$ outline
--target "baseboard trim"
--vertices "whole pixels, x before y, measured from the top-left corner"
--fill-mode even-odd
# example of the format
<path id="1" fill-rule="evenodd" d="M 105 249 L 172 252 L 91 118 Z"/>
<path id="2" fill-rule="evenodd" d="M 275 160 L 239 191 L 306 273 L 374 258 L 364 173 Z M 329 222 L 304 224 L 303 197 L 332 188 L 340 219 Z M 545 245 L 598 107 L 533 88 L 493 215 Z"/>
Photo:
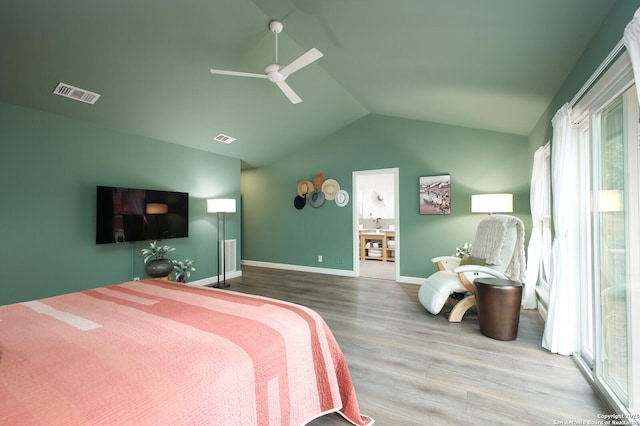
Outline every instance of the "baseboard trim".
<path id="1" fill-rule="evenodd" d="M 241 265 L 260 267 L 274 269 L 288 270 L 293 271 L 314 273 L 350 277 L 357 277 L 353 271 L 313 267 L 298 265 L 285 264 L 247 260 L 242 260 Z M 404 276 L 400 276 L 396 282 L 419 285 L 423 285 L 425 278 L 412 277 Z"/>
<path id="2" fill-rule="evenodd" d="M 421 285 L 425 282 L 426 278 L 422 278 L 405 276 L 400 276 L 397 282 L 406 283 L 408 284 Z"/>
<path id="3" fill-rule="evenodd" d="M 332 275 L 350 277 L 356 277 L 354 271 L 326 268 L 322 268 L 288 264 L 247 260 L 241 260 L 241 265 L 284 270 Z M 396 282 L 409 284 L 420 285 L 424 284 L 425 278 L 405 276 L 399 276 Z M 218 276 L 213 276 L 198 280 L 190 281 L 189 284 L 201 286 L 207 286 L 218 282 Z M 242 271 L 226 272 L 226 278 L 230 279 L 242 276 Z M 223 276 L 219 276 L 221 281 Z"/>
<path id="4" fill-rule="evenodd" d="M 302 272 L 306 272 L 350 277 L 355 277 L 354 272 L 352 271 L 335 269 L 312 267 L 307 266 L 286 264 L 267 262 L 247 260 L 242 260 L 241 265 L 260 267 L 274 269 L 278 269 Z"/>
<path id="5" fill-rule="evenodd" d="M 188 284 L 196 285 L 201 286 L 205 286 L 217 283 L 219 278 L 221 281 L 224 277 L 222 275 L 218 276 L 214 276 L 194 281 L 188 282 Z M 238 271 L 232 271 L 226 273 L 226 279 L 230 279 L 242 276 L 242 270 Z"/>

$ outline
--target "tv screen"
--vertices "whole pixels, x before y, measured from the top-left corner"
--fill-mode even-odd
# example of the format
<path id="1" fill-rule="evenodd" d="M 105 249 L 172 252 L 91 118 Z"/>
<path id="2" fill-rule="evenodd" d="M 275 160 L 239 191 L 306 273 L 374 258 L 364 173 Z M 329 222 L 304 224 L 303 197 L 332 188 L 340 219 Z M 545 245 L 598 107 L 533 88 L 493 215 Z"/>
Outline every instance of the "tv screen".
<path id="1" fill-rule="evenodd" d="M 188 237 L 188 193 L 115 187 L 97 186 L 96 243 L 103 244 Z"/>

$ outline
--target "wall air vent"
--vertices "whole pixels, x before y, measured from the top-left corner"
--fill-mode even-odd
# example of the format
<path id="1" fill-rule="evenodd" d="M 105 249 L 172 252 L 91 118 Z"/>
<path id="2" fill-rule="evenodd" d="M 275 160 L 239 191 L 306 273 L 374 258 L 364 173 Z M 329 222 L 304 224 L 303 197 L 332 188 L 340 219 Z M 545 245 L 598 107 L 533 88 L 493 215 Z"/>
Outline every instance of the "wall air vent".
<path id="1" fill-rule="evenodd" d="M 53 93 L 58 95 L 86 103 L 93 104 L 98 100 L 101 95 L 60 82 L 54 90 Z"/>
<path id="2" fill-rule="evenodd" d="M 222 134 L 218 134 L 214 139 L 215 141 L 220 142 L 227 144 L 230 144 L 236 140 L 237 139 L 230 136 Z"/>
<path id="3" fill-rule="evenodd" d="M 236 239 L 231 240 L 225 240 L 220 242 L 221 248 L 220 254 L 223 264 L 225 268 L 225 272 L 236 272 Z"/>

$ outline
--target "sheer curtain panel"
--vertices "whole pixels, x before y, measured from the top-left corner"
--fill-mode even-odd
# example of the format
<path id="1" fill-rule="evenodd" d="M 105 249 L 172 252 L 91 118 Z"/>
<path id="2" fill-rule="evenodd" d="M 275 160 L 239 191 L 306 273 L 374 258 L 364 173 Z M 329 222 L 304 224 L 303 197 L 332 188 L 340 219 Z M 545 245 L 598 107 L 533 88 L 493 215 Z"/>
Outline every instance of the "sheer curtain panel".
<path id="1" fill-rule="evenodd" d="M 526 309 L 536 309 L 537 305 L 536 300 L 536 288 L 540 280 L 539 277 L 545 274 L 543 259 L 549 257 L 549 253 L 545 253 L 544 240 L 545 226 L 545 216 L 548 216 L 548 207 L 550 204 L 549 195 L 549 172 L 547 161 L 549 147 L 546 145 L 537 149 L 534 155 L 533 170 L 531 179 L 530 200 L 533 226 L 528 247 L 527 258 L 527 273 L 522 302 L 522 307 Z"/>
<path id="2" fill-rule="evenodd" d="M 575 207 L 577 200 L 576 188 L 579 172 L 579 150 L 577 134 L 571 123 L 571 106 L 567 103 L 557 112 L 552 120 L 553 130 L 553 138 L 551 148 L 552 210 L 554 231 L 549 289 L 549 302 L 548 313 L 543 336 L 542 346 L 552 352 L 564 355 L 570 355 L 578 349 L 579 316 L 579 277 L 578 234 L 576 225 L 579 221 Z"/>
<path id="3" fill-rule="evenodd" d="M 626 26 L 622 39 L 631 60 L 634 74 L 634 79 L 637 87 L 640 80 L 640 8 L 635 13 L 633 18 Z M 640 99 L 640 90 L 636 91 Z"/>

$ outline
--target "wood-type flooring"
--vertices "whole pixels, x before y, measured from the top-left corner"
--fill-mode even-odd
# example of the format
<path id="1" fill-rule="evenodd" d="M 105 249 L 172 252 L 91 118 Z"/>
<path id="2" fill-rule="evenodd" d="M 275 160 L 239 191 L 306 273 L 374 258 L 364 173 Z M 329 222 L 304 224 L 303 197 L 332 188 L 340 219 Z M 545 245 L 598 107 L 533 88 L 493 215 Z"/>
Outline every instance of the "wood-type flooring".
<path id="1" fill-rule="evenodd" d="M 607 407 L 594 392 L 570 357 L 552 354 L 541 347 L 544 322 L 537 311 L 525 310 L 521 312 L 518 336 L 515 341 L 498 341 L 480 334 L 476 311 L 468 312 L 461 323 L 449 323 L 446 318 L 447 306 L 439 316 L 430 315 L 420 304 L 417 295 L 420 286 L 367 277 L 354 278 L 243 266 L 242 276 L 228 281 L 231 285 L 230 290 L 261 295 L 305 305 L 319 312 L 331 328 L 345 355 L 352 375 L 362 412 L 374 418 L 378 426 L 421 425 L 532 425 L 597 424 L 602 420 L 597 415 L 609 413 Z M 339 415 L 331 414 L 312 421 L 311 425 L 349 425 Z"/>

